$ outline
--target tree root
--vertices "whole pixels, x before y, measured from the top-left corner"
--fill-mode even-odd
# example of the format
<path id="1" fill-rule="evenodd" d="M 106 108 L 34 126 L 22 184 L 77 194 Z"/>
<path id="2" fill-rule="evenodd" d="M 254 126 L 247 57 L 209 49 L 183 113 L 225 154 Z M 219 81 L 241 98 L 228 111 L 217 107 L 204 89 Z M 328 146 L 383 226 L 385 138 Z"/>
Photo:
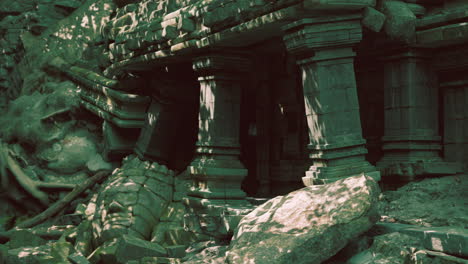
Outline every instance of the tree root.
<path id="1" fill-rule="evenodd" d="M 5 170 L 9 169 L 11 173 L 15 178 L 19 184 L 26 192 L 39 201 L 42 205 L 47 206 L 49 205 L 48 194 L 40 190 L 39 190 L 37 182 L 33 181 L 28 175 L 26 175 L 18 163 L 10 156 L 8 148 L 2 144 L 0 146 L 0 167 L 0 173 L 2 173 L 2 188 L 8 188 L 8 174 Z"/>
<path id="2" fill-rule="evenodd" d="M 8 192 L 10 192 L 9 186 L 10 182 L 8 170 L 12 175 L 23 189 L 30 195 L 36 199 L 44 206 L 48 206 L 49 202 L 47 193 L 43 192 L 43 190 L 51 191 L 72 190 L 77 186 L 75 184 L 59 183 L 36 181 L 32 180 L 22 169 L 18 163 L 13 159 L 9 153 L 9 149 L 0 142 L 0 186 Z"/>
<path id="3" fill-rule="evenodd" d="M 65 232 L 71 228 L 72 228 L 76 227 L 72 225 L 66 225 L 64 226 L 54 226 L 45 228 L 27 229 L 17 229 L 0 232 L 0 244 L 2 244 L 8 242 L 14 235 L 16 231 L 21 231 L 23 230 L 31 232 L 31 233 L 40 237 L 47 240 L 58 240 Z"/>
<path id="4" fill-rule="evenodd" d="M 21 223 L 16 228 L 28 228 L 33 227 L 43 222 L 49 218 L 52 217 L 60 212 L 71 202 L 79 196 L 83 192 L 97 183 L 100 182 L 110 175 L 110 171 L 103 171 L 96 173 L 93 177 L 89 178 L 79 185 L 76 186 L 73 190 L 60 200 L 55 203 L 44 211 L 36 216 Z"/>

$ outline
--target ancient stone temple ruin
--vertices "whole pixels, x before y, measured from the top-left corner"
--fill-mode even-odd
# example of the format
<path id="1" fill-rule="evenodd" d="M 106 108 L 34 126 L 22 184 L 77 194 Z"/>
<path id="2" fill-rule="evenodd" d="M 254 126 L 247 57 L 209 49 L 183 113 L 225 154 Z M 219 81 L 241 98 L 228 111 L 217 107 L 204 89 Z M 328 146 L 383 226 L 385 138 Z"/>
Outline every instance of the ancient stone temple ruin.
<path id="1" fill-rule="evenodd" d="M 463 88 L 464 46 L 466 26 L 463 22 L 465 11 L 457 8 L 461 4 L 456 1 L 406 1 L 331 1 L 296 1 L 252 2 L 198 1 L 183 3 L 144 1 L 121 1 L 103 24 L 90 24 L 99 36 L 89 42 L 80 59 L 70 62 L 58 57 L 49 63 L 81 86 L 81 104 L 104 120 L 103 130 L 107 156 L 110 160 L 135 152 L 141 159 L 157 161 L 173 169 L 187 170 L 195 183 L 190 197 L 242 200 L 246 192 L 268 195 L 290 191 L 302 186 L 325 183 L 362 173 L 390 182 L 399 180 L 408 181 L 420 176 L 456 174 L 466 168 L 463 135 Z M 105 13 L 111 3 L 96 2 L 90 10 L 82 10 L 83 21 L 91 21 L 95 9 Z M 97 60 L 96 66 L 89 67 L 89 60 Z"/>
<path id="2" fill-rule="evenodd" d="M 44 155 L 64 151 L 67 143 L 85 134 L 96 138 L 96 148 L 87 143 L 92 154 L 77 154 L 75 159 L 84 158 L 73 172 L 76 177 L 80 165 L 92 172 L 117 168 L 83 208 L 83 222 L 77 229 L 87 236 L 76 236 L 72 264 L 82 257 L 93 263 L 129 263 L 138 257 L 121 252 L 150 243 L 146 251 L 155 263 L 183 258 L 182 252 L 192 243 L 212 239 L 229 240 L 241 219 L 263 201 L 278 195 L 284 195 L 304 187 L 331 186 L 337 182 L 352 185 L 349 180 L 362 175 L 386 189 L 426 178 L 466 173 L 468 166 L 468 74 L 468 3 L 463 0 L 106 0 L 69 1 L 48 4 L 51 9 L 69 12 L 49 26 L 28 16 L 31 30 L 17 29 L 6 19 L 21 13 L 8 6 L 2 12 L 5 43 L 16 37 L 21 43 L 22 51 L 3 49 L 3 57 L 20 53 L 15 65 L 2 65 L 3 82 L 19 91 L 11 97 L 49 91 L 48 82 L 75 92 L 75 102 L 54 110 L 32 109 L 44 124 L 61 124 L 65 116 L 81 111 L 81 119 L 93 136 L 72 130 L 79 125 L 74 123 L 69 127 L 76 137 L 57 136 L 51 140 L 27 141 L 33 150 Z M 227 263 L 247 263 L 247 257 L 239 257 L 232 246 Z M 1 132 L 6 143 L 22 142 L 21 136 Z M 52 170 L 66 167 L 45 158 L 40 161 Z M 370 225 L 358 234 L 343 235 L 347 241 L 369 229 L 377 220 L 369 216 Z M 375 194 L 375 185 L 360 183 L 360 189 Z M 313 263 L 324 261 L 344 247 L 346 242 L 336 250 Z M 39 1 L 34 10 L 44 10 L 47 1 Z"/>

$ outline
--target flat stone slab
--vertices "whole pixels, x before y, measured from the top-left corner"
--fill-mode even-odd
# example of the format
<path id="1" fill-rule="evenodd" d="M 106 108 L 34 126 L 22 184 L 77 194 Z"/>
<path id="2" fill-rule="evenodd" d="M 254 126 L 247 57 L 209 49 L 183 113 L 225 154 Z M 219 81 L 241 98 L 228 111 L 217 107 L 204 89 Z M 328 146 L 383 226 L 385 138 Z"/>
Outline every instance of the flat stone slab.
<path id="1" fill-rule="evenodd" d="M 131 260 L 136 260 L 145 257 L 167 257 L 167 252 L 165 248 L 158 244 L 136 238 L 128 235 L 124 235 L 117 243 L 116 252 L 116 258 L 119 263 L 125 263 Z"/>
<path id="2" fill-rule="evenodd" d="M 385 233 L 398 232 L 412 236 L 420 239 L 424 247 L 430 250 L 447 253 L 447 254 L 465 257 L 468 257 L 468 231 L 462 228 L 444 227 L 422 227 L 402 224 L 384 223 L 377 223 L 373 230 L 379 233 Z"/>

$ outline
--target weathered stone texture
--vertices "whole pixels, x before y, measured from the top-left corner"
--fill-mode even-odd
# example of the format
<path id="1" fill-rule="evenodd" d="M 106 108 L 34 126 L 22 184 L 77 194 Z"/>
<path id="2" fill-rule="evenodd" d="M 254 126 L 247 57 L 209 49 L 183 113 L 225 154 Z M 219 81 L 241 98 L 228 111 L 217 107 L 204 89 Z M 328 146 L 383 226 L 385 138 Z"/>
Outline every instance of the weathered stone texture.
<path id="1" fill-rule="evenodd" d="M 302 73 L 302 83 L 309 138 L 309 157 L 312 163 L 303 180 L 305 186 L 330 182 L 345 177 L 356 175 L 363 172 L 370 174 L 377 179 L 381 175 L 363 158 L 367 151 L 364 146 L 365 141 L 362 137 L 362 132 L 353 60 L 355 55 L 352 47 L 361 41 L 362 35 L 362 28 L 357 16 L 330 17 L 319 19 L 303 19 L 284 27 L 285 33 L 284 40 L 287 50 L 295 56 Z"/>
<path id="2" fill-rule="evenodd" d="M 464 174 L 459 176 L 450 176 L 438 178 L 429 178 L 419 182 L 413 182 L 406 185 L 397 190 L 384 192 L 380 207 L 381 214 L 387 223 L 393 221 L 399 223 L 429 227 L 440 227 L 447 226 L 461 228 L 468 228 L 468 208 L 466 204 L 468 200 L 468 181 Z"/>
<path id="3" fill-rule="evenodd" d="M 441 145 L 441 138 L 439 134 L 439 121 L 438 114 L 439 104 L 438 97 L 439 89 L 434 68 L 430 65 L 429 54 L 426 50 L 410 49 L 396 52 L 385 57 L 384 91 L 385 99 L 385 130 L 382 139 L 383 143 L 384 156 L 377 164 L 384 176 L 396 176 L 408 179 L 413 179 L 422 175 L 445 175 L 458 173 L 461 169 L 459 164 L 444 162 L 440 155 Z"/>
<path id="4" fill-rule="evenodd" d="M 365 7 L 363 15 L 362 24 L 366 27 L 375 32 L 379 32 L 382 28 L 384 24 L 386 17 L 384 14 L 375 9 L 371 7 Z"/>
<path id="5" fill-rule="evenodd" d="M 96 202 L 97 205 L 93 220 L 93 232 L 95 241 L 95 245 L 99 245 L 106 241 L 120 237 L 125 234 L 130 234 L 140 239 L 149 240 L 153 229 L 159 221 L 160 217 L 168 205 L 172 201 L 173 187 L 173 172 L 168 170 L 166 166 L 161 166 L 156 163 L 144 162 L 140 161 L 136 156 L 132 158 L 128 158 L 121 169 L 113 174 L 106 182 Z M 148 173 L 150 171 L 155 173 Z"/>
<path id="6" fill-rule="evenodd" d="M 342 248 L 352 239 L 366 231 L 374 224 L 378 217 L 376 206 L 379 189 L 375 181 L 368 176 L 362 175 L 349 178 L 325 185 L 306 187 L 285 196 L 280 196 L 273 199 L 260 206 L 242 219 L 234 236 L 227 254 L 228 263 L 319 263 L 332 256 Z"/>
<path id="7" fill-rule="evenodd" d="M 384 27 L 385 32 L 392 38 L 397 40 L 401 40 L 409 43 L 415 41 L 416 22 L 416 17 L 410 9 L 406 3 L 399 1 L 384 1 L 383 4 L 382 11 L 387 17 Z"/>

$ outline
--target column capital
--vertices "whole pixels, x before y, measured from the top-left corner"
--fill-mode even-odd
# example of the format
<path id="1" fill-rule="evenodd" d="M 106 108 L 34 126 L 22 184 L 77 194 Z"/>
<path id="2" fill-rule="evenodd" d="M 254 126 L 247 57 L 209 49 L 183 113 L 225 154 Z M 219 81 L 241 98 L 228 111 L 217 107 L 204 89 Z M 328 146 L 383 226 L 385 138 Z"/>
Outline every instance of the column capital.
<path id="1" fill-rule="evenodd" d="M 252 66 L 251 62 L 249 58 L 250 54 L 243 52 L 230 52 L 214 51 L 194 58 L 193 63 L 193 69 L 197 72 L 202 76 L 211 75 L 218 72 L 227 73 L 243 73 L 250 72 Z"/>
<path id="2" fill-rule="evenodd" d="M 328 49 L 334 49 L 346 47 L 350 47 L 361 41 L 362 37 L 362 28 L 360 20 L 361 16 L 359 15 L 345 15 L 341 16 L 309 18 L 299 20 L 283 27 L 284 35 L 283 40 L 285 43 L 287 50 L 300 58 L 310 57 L 312 51 Z"/>
<path id="3" fill-rule="evenodd" d="M 433 49 L 422 48 L 418 47 L 404 46 L 406 47 L 401 47 L 383 51 L 379 53 L 380 59 L 381 61 L 385 62 L 404 59 L 409 59 L 428 60 L 432 59 L 433 55 Z"/>

